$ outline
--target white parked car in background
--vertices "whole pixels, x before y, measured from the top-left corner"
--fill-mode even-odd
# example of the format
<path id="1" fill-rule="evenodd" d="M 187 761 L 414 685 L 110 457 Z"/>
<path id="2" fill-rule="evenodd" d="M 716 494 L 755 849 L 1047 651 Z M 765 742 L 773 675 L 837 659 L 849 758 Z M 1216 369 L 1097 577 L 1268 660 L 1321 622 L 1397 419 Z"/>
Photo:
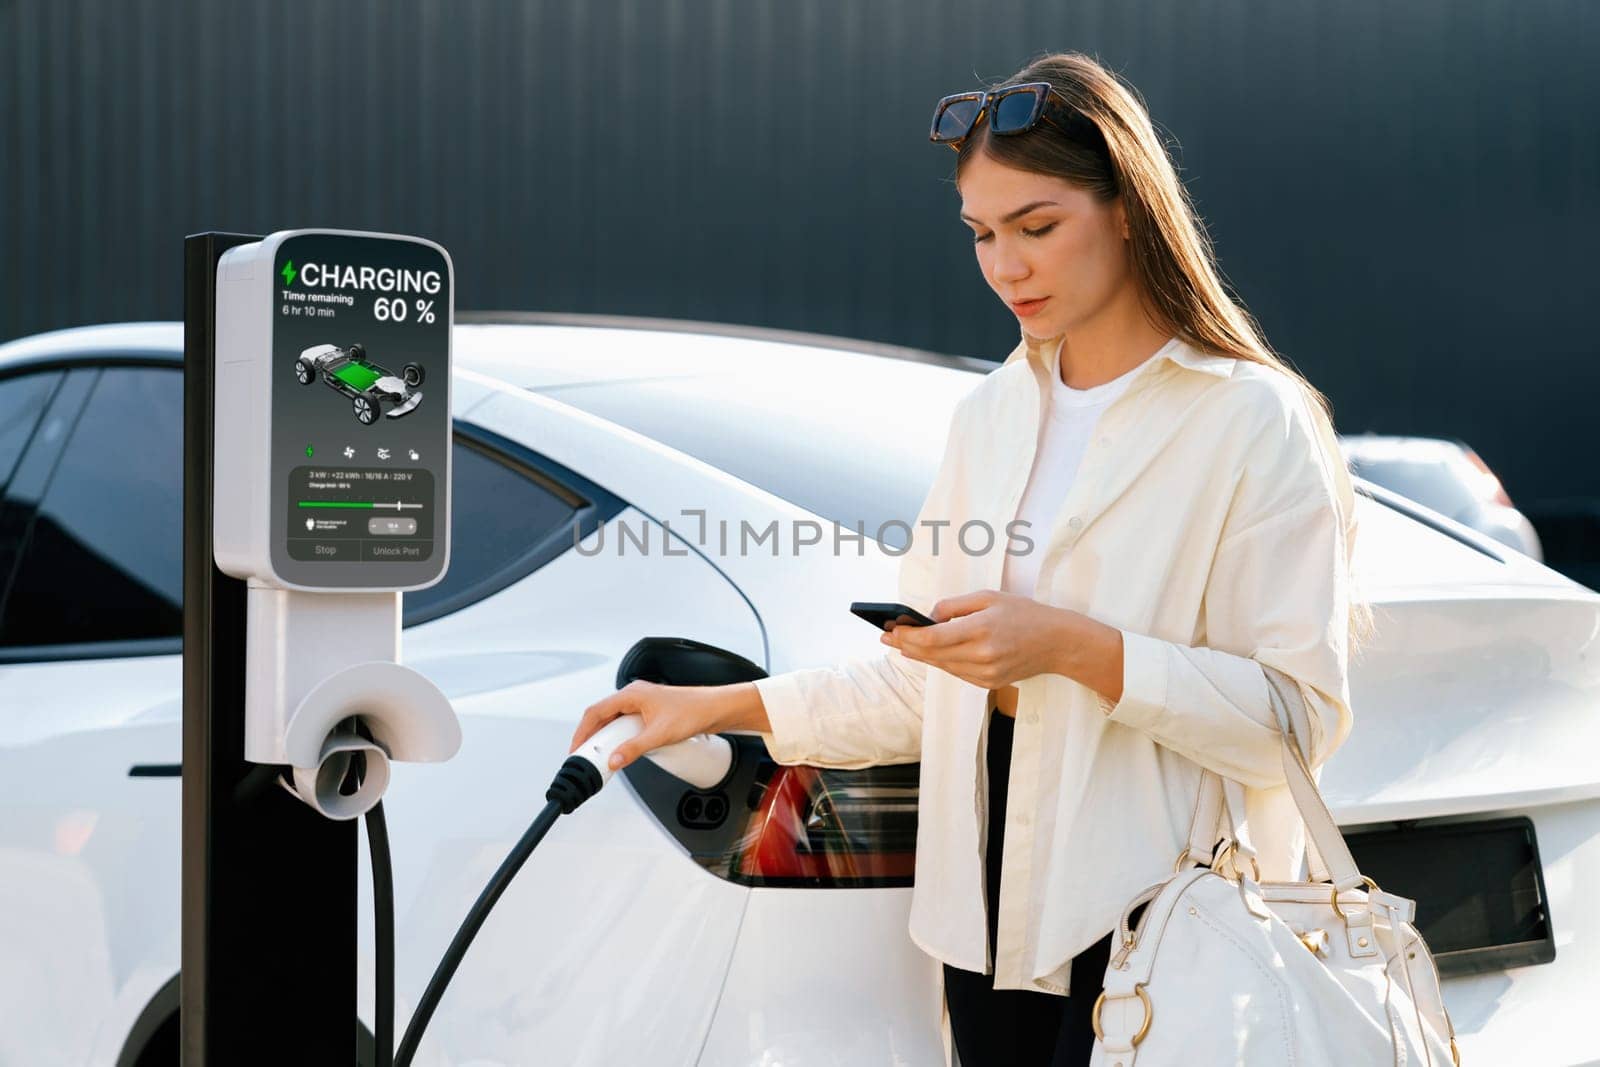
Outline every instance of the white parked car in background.
<path id="1" fill-rule="evenodd" d="M 617 685 L 619 662 L 642 636 L 678 638 L 726 649 L 771 672 L 882 653 L 875 632 L 846 612 L 851 600 L 893 600 L 898 560 L 870 536 L 886 520 L 913 521 L 935 470 L 952 408 L 994 364 L 736 328 L 529 317 L 456 326 L 454 551 L 446 580 L 406 599 L 405 658 L 452 697 L 465 741 L 449 764 L 397 766 L 386 803 L 396 871 L 401 1026 L 471 900 L 541 806 L 582 710 Z M 175 1066 L 179 924 L 181 328 L 172 323 L 57 331 L 0 348 L 0 1065 Z M 921 1065 L 941 1062 L 935 964 L 906 937 L 919 768 L 907 764 L 847 772 L 773 765 L 757 736 L 740 736 L 732 788 L 699 795 L 642 759 L 550 834 L 493 913 L 443 1001 L 418 1065 Z M 1355 730 L 1321 780 L 1366 872 L 1385 888 L 1419 899 L 1418 923 L 1438 957 L 1464 1063 L 1481 1066 L 1600 1063 L 1600 1031 L 1587 1024 L 1600 988 L 1600 929 L 1592 893 L 1600 850 L 1600 596 L 1456 523 L 1361 482 L 1357 578 L 1378 607 L 1378 640 L 1351 668 Z M 803 521 L 866 527 L 867 539 L 798 560 L 736 545 L 740 529 Z M 370 897 L 362 901 L 363 1013 L 372 1005 Z"/>
<path id="2" fill-rule="evenodd" d="M 1425 437 L 1360 434 L 1341 437 L 1341 449 L 1352 474 L 1398 493 L 1453 520 L 1485 534 L 1537 560 L 1544 560 L 1540 540 L 1532 523 L 1513 504 L 1498 477 L 1476 453 L 1463 442 Z"/>

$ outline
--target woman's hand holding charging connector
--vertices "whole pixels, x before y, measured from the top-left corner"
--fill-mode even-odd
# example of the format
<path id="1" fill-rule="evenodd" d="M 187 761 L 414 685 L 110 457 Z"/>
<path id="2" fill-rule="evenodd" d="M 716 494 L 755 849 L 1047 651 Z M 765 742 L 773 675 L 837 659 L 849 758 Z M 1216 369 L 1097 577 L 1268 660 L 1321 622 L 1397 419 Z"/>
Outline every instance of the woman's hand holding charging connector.
<path id="1" fill-rule="evenodd" d="M 736 727 L 738 722 L 732 716 L 754 700 L 759 708 L 759 699 L 750 683 L 721 686 L 672 686 L 637 679 L 585 709 L 572 740 L 568 753 L 575 751 L 605 725 L 621 715 L 638 714 L 643 720 L 642 728 L 636 736 L 617 746 L 610 760 L 611 770 L 620 770 L 642 754 L 699 735 Z"/>

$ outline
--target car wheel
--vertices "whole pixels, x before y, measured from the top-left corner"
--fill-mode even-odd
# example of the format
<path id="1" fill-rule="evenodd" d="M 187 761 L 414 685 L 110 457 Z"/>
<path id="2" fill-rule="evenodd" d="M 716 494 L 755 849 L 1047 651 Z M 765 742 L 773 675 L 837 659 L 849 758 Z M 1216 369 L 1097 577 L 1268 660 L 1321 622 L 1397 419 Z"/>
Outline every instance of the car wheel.
<path id="1" fill-rule="evenodd" d="M 402 379 L 408 387 L 416 388 L 422 385 L 425 375 L 424 368 L 416 363 L 406 363 L 402 370 Z"/>
<path id="2" fill-rule="evenodd" d="M 313 375 L 310 367 L 303 361 L 297 360 L 295 366 L 295 374 L 298 382 L 303 385 L 311 384 L 313 380 Z"/>
<path id="3" fill-rule="evenodd" d="M 356 343 L 350 346 L 346 351 L 347 357 L 352 361 L 358 362 L 364 359 L 365 353 L 364 344 Z"/>
<path id="4" fill-rule="evenodd" d="M 365 425 L 371 425 L 376 421 L 379 415 L 379 405 L 364 395 L 357 395 L 353 401 L 353 409 L 359 422 Z"/>

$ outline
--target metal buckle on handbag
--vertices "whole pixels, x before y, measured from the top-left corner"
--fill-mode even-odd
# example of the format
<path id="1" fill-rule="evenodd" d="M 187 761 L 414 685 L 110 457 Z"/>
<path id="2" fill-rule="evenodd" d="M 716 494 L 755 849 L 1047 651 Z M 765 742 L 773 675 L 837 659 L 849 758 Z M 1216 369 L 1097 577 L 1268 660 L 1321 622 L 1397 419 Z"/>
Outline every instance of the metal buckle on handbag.
<path id="1" fill-rule="evenodd" d="M 1233 842 L 1229 841 L 1224 844 L 1214 857 L 1210 866 L 1212 870 L 1220 874 L 1223 873 L 1220 869 L 1224 862 L 1232 862 L 1237 854 Z M 1260 868 L 1256 859 L 1253 855 L 1250 860 L 1252 866 L 1253 880 L 1259 884 L 1261 880 Z M 1238 881 L 1242 874 L 1234 863 L 1233 869 L 1236 876 L 1229 881 Z"/>
<path id="2" fill-rule="evenodd" d="M 1144 1007 L 1145 1017 L 1140 1029 L 1131 1037 L 1130 1044 L 1136 1047 L 1146 1036 L 1153 1021 L 1153 1007 L 1144 987 L 1145 983 L 1136 983 L 1133 990 Z M 1091 1016 L 1092 1026 L 1098 1040 L 1103 1044 L 1105 1040 L 1101 1019 L 1102 1006 L 1107 997 L 1103 990 L 1093 1005 Z M 1115 999 L 1130 999 L 1124 995 Z"/>
<path id="3" fill-rule="evenodd" d="M 1342 920 L 1346 920 L 1347 916 L 1340 907 L 1337 898 L 1339 889 L 1334 885 L 1331 894 L 1331 900 L 1333 909 L 1338 917 Z M 1369 888 L 1369 899 L 1370 893 L 1380 891 L 1378 885 L 1370 877 L 1362 876 L 1363 880 Z"/>

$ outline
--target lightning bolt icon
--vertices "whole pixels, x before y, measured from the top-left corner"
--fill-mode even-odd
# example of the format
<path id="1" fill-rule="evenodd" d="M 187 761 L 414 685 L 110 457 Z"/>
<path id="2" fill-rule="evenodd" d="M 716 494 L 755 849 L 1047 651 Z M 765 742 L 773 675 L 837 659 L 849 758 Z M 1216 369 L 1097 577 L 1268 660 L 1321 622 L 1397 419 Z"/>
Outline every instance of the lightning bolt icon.
<path id="1" fill-rule="evenodd" d="M 298 273 L 292 261 L 288 261 L 281 272 L 281 276 L 284 278 L 286 286 L 292 286 L 295 279 Z"/>

